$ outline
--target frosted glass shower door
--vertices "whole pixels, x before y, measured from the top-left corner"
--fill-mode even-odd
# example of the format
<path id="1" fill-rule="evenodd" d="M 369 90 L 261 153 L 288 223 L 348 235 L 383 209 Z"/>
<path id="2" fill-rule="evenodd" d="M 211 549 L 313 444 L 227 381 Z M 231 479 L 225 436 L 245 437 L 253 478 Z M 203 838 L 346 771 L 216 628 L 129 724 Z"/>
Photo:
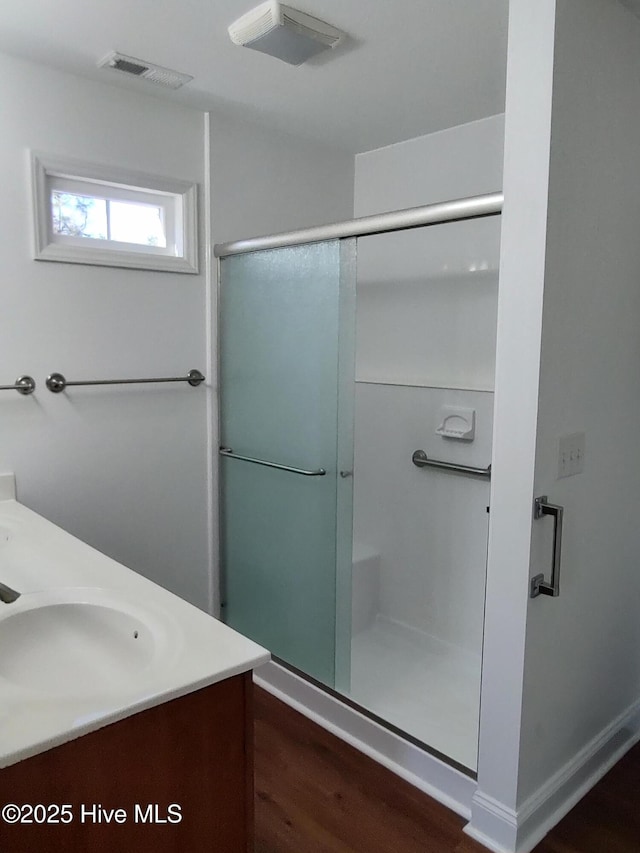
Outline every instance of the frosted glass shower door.
<path id="1" fill-rule="evenodd" d="M 353 369 L 353 355 L 345 344 L 353 336 L 340 333 L 341 322 L 353 326 L 353 317 L 344 317 L 354 299 L 353 241 L 329 242 L 256 252 L 222 259 L 220 273 L 221 548 L 223 567 L 223 617 L 229 625 L 267 647 L 276 657 L 333 687 L 336 673 L 336 634 L 347 634 L 336 625 L 336 564 L 350 564 L 350 539 L 338 533 L 344 526 L 345 508 L 350 521 L 350 478 L 338 474 L 351 460 L 350 406 L 341 404 L 344 375 Z M 349 553 L 346 561 L 338 555 L 338 540 Z M 343 516 L 338 524 L 338 504 Z"/>

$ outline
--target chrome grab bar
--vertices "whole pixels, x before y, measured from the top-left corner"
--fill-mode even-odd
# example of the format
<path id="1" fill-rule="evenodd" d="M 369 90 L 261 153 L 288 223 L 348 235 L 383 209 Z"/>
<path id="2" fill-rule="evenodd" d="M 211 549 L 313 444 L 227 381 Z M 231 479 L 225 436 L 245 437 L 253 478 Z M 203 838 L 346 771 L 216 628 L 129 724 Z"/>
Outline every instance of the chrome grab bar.
<path id="1" fill-rule="evenodd" d="M 530 581 L 530 597 L 535 598 L 542 594 L 554 597 L 560 596 L 560 571 L 564 507 L 549 503 L 546 495 L 534 499 L 534 519 L 540 519 L 548 515 L 553 517 L 554 521 L 553 550 L 552 561 L 551 578 L 549 582 L 545 581 L 543 573 L 536 574 Z"/>
<path id="2" fill-rule="evenodd" d="M 15 384 L 11 385 L 1 385 L 0 390 L 15 390 L 24 395 L 30 395 L 35 389 L 36 385 L 35 380 L 30 376 L 24 375 L 17 378 Z"/>
<path id="3" fill-rule="evenodd" d="M 46 381 L 46 385 L 49 390 L 54 393 L 59 393 L 65 390 L 66 387 L 71 386 L 109 385 L 120 384 L 160 383 L 171 382 L 188 382 L 191 386 L 196 387 L 205 380 L 205 376 L 198 370 L 191 370 L 187 376 L 179 377 L 170 377 L 131 379 L 99 380 L 77 381 L 68 381 L 61 373 L 53 373 L 48 376 Z"/>
<path id="4" fill-rule="evenodd" d="M 489 478 L 491 477 L 491 465 L 485 468 L 462 465 L 437 460 L 429 459 L 424 450 L 416 450 L 412 456 L 412 460 L 413 464 L 420 468 L 425 467 L 432 467 L 459 473 Z"/>
<path id="5" fill-rule="evenodd" d="M 268 461 L 245 456 L 233 453 L 232 449 L 227 447 L 219 447 L 219 455 L 226 457 L 248 462 L 263 466 L 285 471 L 305 476 L 325 476 L 326 470 L 322 468 L 314 470 L 305 470 Z"/>

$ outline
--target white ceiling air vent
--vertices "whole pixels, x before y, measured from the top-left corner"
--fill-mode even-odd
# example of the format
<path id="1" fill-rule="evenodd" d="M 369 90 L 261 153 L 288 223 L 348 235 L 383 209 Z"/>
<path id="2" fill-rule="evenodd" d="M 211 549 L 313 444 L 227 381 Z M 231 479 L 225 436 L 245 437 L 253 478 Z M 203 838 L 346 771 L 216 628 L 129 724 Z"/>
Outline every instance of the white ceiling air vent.
<path id="1" fill-rule="evenodd" d="M 300 65 L 315 54 L 335 46 L 343 40 L 345 34 L 337 29 L 316 18 L 280 3 L 276 0 L 268 0 L 247 13 L 230 25 L 228 31 L 231 39 L 235 44 L 251 48 L 270 55 L 292 65 Z"/>
<path id="2" fill-rule="evenodd" d="M 144 79 L 150 82 L 172 89 L 177 89 L 192 80 L 193 76 L 181 73 L 132 57 L 115 52 L 111 53 L 98 63 L 98 67 L 110 69 L 132 76 Z"/>

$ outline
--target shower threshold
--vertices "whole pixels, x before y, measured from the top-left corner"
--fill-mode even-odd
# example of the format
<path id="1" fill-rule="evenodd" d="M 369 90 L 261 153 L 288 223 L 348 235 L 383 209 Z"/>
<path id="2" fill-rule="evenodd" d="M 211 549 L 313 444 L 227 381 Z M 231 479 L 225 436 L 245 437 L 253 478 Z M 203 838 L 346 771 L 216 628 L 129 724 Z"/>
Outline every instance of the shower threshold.
<path id="1" fill-rule="evenodd" d="M 439 641 L 423 632 L 409 631 L 394 623 L 378 618 L 372 625 L 355 635 L 352 640 L 351 673 L 351 689 L 349 693 L 335 690 L 276 656 L 271 656 L 274 663 L 398 736 L 472 779 L 476 778 L 479 719 L 480 658 L 455 646 Z"/>
<path id="2" fill-rule="evenodd" d="M 425 633 L 408 629 L 378 617 L 373 624 L 353 637 L 352 641 L 350 698 L 420 743 L 474 773 L 477 767 L 481 662 L 479 656 L 453 645 L 438 640 Z"/>

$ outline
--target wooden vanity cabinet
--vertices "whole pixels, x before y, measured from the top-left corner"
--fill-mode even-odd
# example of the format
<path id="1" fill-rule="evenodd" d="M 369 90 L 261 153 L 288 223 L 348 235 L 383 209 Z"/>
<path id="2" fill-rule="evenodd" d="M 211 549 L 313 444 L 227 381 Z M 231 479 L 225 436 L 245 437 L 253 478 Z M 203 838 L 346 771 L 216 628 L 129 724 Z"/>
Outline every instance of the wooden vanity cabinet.
<path id="1" fill-rule="evenodd" d="M 39 807 L 32 812 L 33 823 L 9 825 L 0 819 L 0 850 L 4 853 L 165 853 L 245 853 L 253 849 L 253 737 L 252 682 L 250 671 L 142 712 L 0 770 L 0 808 L 6 804 L 45 806 L 54 817 L 54 806 L 71 805 L 58 818 L 73 816 L 70 823 L 38 823 L 45 813 Z"/>

